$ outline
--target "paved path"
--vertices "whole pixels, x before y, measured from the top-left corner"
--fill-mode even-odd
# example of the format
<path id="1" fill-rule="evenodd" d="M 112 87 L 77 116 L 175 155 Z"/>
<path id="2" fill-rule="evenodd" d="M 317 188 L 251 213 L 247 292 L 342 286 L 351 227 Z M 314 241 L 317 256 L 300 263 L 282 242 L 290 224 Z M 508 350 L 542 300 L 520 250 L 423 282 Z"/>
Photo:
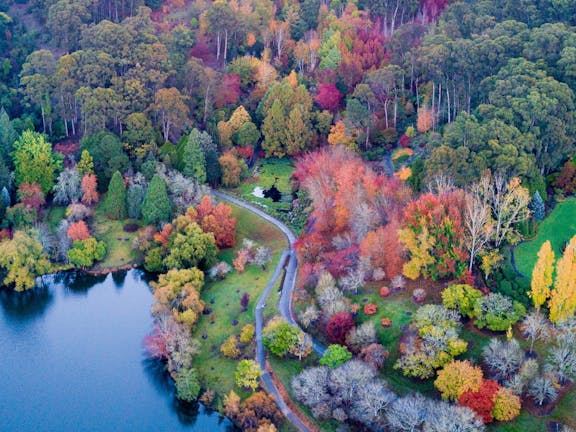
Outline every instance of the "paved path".
<path id="1" fill-rule="evenodd" d="M 281 316 L 288 322 L 292 324 L 298 325 L 292 307 L 292 296 L 296 281 L 298 266 L 298 262 L 294 246 L 296 237 L 292 230 L 279 220 L 271 216 L 255 206 L 244 201 L 219 191 L 212 191 L 215 196 L 244 208 L 256 214 L 262 218 L 273 224 L 284 233 L 289 243 L 289 259 L 286 265 L 286 273 L 283 284 L 278 308 Z M 325 352 L 325 347 L 313 339 L 313 347 L 315 352 L 321 356 Z M 267 296 L 265 291 L 263 298 Z"/>
<path id="2" fill-rule="evenodd" d="M 264 373 L 261 378 L 267 390 L 275 399 L 278 406 L 288 420 L 300 431 L 306 432 L 310 430 L 293 412 L 287 405 L 279 392 L 270 375 L 266 370 L 265 357 L 265 352 L 262 340 L 263 321 L 262 310 L 266 305 L 266 300 L 270 292 L 285 269 L 285 275 L 278 306 L 281 316 L 289 323 L 298 325 L 293 313 L 291 300 L 296 280 L 298 263 L 294 247 L 296 236 L 285 224 L 254 206 L 244 201 L 218 191 L 212 190 L 214 196 L 244 208 L 273 224 L 284 233 L 289 243 L 289 249 L 284 250 L 273 275 L 269 281 L 263 293 L 257 302 L 255 310 L 257 352 L 256 357 L 259 364 Z M 322 345 L 313 340 L 313 350 L 320 355 L 324 354 L 325 349 Z"/>

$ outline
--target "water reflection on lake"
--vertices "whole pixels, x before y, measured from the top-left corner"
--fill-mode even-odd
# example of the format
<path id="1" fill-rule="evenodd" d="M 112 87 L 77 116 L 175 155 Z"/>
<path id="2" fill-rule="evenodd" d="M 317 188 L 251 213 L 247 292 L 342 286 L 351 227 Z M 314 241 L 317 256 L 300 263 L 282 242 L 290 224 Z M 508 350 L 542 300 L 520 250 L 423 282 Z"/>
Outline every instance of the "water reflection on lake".
<path id="1" fill-rule="evenodd" d="M 106 276 L 92 277 L 67 273 L 45 277 L 43 286 L 20 294 L 0 287 L 0 428 L 1 432 L 50 431 L 230 431 L 235 430 L 229 421 L 197 404 L 181 404 L 174 396 L 174 387 L 161 361 L 147 359 L 142 347 L 143 338 L 151 329 L 150 307 L 152 298 L 146 275 L 137 269 Z"/>

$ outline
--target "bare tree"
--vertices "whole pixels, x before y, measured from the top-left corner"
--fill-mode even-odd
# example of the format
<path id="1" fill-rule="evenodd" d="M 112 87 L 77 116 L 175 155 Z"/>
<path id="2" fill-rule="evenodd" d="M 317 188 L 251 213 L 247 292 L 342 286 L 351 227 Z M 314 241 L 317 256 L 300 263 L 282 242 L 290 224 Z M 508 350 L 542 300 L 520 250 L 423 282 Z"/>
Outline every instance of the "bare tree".
<path id="1" fill-rule="evenodd" d="M 535 341 L 541 339 L 546 339 L 549 335 L 549 327 L 548 323 L 543 315 L 538 311 L 534 311 L 525 317 L 523 321 L 521 326 L 524 337 L 529 338 L 531 342 L 530 348 L 530 352 L 533 352 L 533 349 Z"/>
<path id="2" fill-rule="evenodd" d="M 571 379 L 576 378 L 576 347 L 563 341 L 561 341 L 553 346 L 547 358 L 547 361 L 544 367 L 546 371 L 552 373 L 558 380 L 562 384 Z"/>
<path id="3" fill-rule="evenodd" d="M 443 173 L 437 173 L 428 181 L 427 186 L 428 191 L 435 194 L 440 195 L 446 194 L 455 188 L 453 178 Z"/>
<path id="4" fill-rule="evenodd" d="M 551 379 L 546 376 L 540 376 L 531 381 L 528 387 L 528 393 L 534 400 L 537 404 L 541 406 L 547 401 L 553 401 L 558 397 L 558 392 L 555 388 L 553 383 Z"/>
<path id="5" fill-rule="evenodd" d="M 513 178 L 509 181 L 501 174 L 494 175 L 486 174 L 481 178 L 479 183 L 480 193 L 489 201 L 494 221 L 494 232 L 492 238 L 495 246 L 499 247 L 508 236 L 513 233 L 513 227 L 514 225 L 527 219 L 531 213 L 528 207 L 531 198 L 528 189 L 522 186 L 519 178 Z"/>
<path id="6" fill-rule="evenodd" d="M 419 429 L 426 419 L 428 402 L 423 396 L 417 393 L 416 394 L 397 399 L 391 403 L 386 412 L 386 419 L 392 431 L 397 432 L 413 432 Z"/>
<path id="7" fill-rule="evenodd" d="M 482 251 L 490 239 L 493 233 L 493 225 L 491 219 L 491 214 L 489 202 L 480 192 L 480 186 L 477 184 L 473 184 L 470 191 L 465 198 L 465 219 L 464 221 L 468 239 L 467 246 L 470 253 L 469 270 L 472 270 L 474 260 L 477 254 Z"/>
<path id="8" fill-rule="evenodd" d="M 354 352 L 359 353 L 363 346 L 364 346 L 376 343 L 376 330 L 373 321 L 367 321 L 362 324 L 356 327 L 352 328 L 349 332 L 346 337 L 346 343 L 350 349 Z"/>
<path id="9" fill-rule="evenodd" d="M 517 340 L 513 339 L 509 341 L 504 342 L 497 339 L 493 338 L 487 346 L 483 348 L 482 357 L 484 362 L 494 373 L 498 379 L 505 379 L 518 372 L 524 359 L 524 354 Z"/>

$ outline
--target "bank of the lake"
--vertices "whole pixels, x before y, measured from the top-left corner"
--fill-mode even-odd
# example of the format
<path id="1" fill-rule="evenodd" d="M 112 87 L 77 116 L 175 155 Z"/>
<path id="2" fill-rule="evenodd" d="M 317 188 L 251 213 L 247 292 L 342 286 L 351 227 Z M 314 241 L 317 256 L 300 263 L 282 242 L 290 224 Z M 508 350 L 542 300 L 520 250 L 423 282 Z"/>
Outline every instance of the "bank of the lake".
<path id="1" fill-rule="evenodd" d="M 0 356 L 2 363 L 0 370 L 0 415 L 2 431 L 52 431 L 75 430 L 120 431 L 234 430 L 231 422 L 214 412 L 209 412 L 201 406 L 186 406 L 176 401 L 172 382 L 160 362 L 148 360 L 142 347 L 142 340 L 151 328 L 150 308 L 152 297 L 145 274 L 137 269 L 100 276 L 76 276 L 73 272 L 44 277 L 44 286 L 20 293 L 0 288 Z"/>

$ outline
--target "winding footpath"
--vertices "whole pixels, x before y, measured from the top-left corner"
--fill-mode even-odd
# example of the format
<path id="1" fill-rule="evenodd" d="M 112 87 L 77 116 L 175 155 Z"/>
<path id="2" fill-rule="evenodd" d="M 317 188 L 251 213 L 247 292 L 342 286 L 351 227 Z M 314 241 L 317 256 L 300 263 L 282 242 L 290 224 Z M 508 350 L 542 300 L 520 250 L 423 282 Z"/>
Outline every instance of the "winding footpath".
<path id="1" fill-rule="evenodd" d="M 216 197 L 234 204 L 248 210 L 276 226 L 286 237 L 290 247 L 283 251 L 277 266 L 263 293 L 258 300 L 255 308 L 256 334 L 257 349 L 256 358 L 263 372 L 262 379 L 267 390 L 275 399 L 280 409 L 288 420 L 300 431 L 306 432 L 310 430 L 289 407 L 278 390 L 266 368 L 265 352 L 262 340 L 263 321 L 262 310 L 266 305 L 266 300 L 276 282 L 285 269 L 285 275 L 278 307 L 281 316 L 289 323 L 298 325 L 292 307 L 292 295 L 295 287 L 298 265 L 294 244 L 296 240 L 295 234 L 282 222 L 249 203 L 221 192 L 213 190 L 212 194 Z M 320 356 L 324 353 L 325 347 L 313 339 L 313 349 Z"/>

